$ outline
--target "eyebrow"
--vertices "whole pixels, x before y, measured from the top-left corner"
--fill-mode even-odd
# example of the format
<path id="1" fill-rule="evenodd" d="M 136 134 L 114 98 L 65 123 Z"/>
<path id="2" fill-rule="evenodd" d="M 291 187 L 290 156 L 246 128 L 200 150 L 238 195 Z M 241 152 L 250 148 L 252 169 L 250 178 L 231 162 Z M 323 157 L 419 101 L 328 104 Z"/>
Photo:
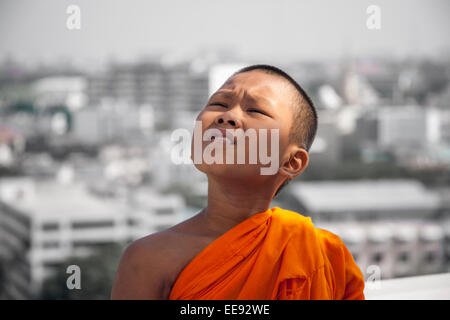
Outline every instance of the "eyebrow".
<path id="1" fill-rule="evenodd" d="M 246 91 L 246 96 L 251 100 L 255 102 L 261 101 L 263 104 L 272 108 L 273 108 L 273 104 L 271 100 L 266 98 L 262 96 L 254 95 L 252 95 L 247 92 Z M 211 99 L 214 98 L 219 95 L 220 96 L 224 96 L 227 98 L 231 98 L 235 97 L 235 95 L 233 91 L 228 89 L 221 89 L 217 91 L 211 96 Z"/>

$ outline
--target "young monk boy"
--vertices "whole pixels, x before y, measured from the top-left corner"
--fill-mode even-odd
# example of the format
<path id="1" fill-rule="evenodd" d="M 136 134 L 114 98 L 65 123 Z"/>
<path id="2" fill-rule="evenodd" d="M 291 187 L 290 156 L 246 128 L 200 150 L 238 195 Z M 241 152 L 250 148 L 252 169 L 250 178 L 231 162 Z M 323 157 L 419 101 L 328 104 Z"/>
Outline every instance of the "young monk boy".
<path id="1" fill-rule="evenodd" d="M 208 179 L 208 195 L 207 206 L 191 218 L 166 230 L 149 235 L 132 243 L 123 254 L 112 291 L 111 299 L 247 299 L 251 300 L 272 299 L 364 299 L 364 281 L 362 273 L 339 237 L 327 231 L 316 228 L 308 217 L 277 207 L 270 208 L 270 203 L 279 190 L 307 167 L 309 159 L 308 152 L 314 139 L 317 128 L 317 114 L 309 97 L 291 77 L 276 67 L 265 65 L 255 65 L 240 70 L 230 77 L 211 97 L 197 118 L 202 134 L 209 130 L 216 134 L 200 137 L 200 143 L 194 132 L 191 157 L 197 169 L 205 173 Z M 264 161 L 251 162 L 251 139 L 256 140 L 258 148 L 265 146 L 272 160 L 278 164 L 273 172 L 262 173 L 269 165 Z M 198 156 L 220 156 L 217 146 L 224 146 L 223 162 L 199 161 Z M 243 141 L 244 161 L 238 162 L 238 136 Z M 242 132 L 251 132 L 256 134 L 242 137 Z M 234 161 L 225 161 L 227 156 Z M 264 131 L 266 136 L 258 134 Z"/>

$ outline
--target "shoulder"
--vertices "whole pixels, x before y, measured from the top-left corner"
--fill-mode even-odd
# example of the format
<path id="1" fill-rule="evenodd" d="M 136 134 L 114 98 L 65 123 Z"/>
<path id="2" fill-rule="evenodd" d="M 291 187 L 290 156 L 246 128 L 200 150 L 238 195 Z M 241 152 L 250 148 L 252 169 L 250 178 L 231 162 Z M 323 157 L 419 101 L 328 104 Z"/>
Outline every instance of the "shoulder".
<path id="1" fill-rule="evenodd" d="M 315 232 L 317 236 L 321 246 L 322 251 L 326 257 L 329 262 L 335 266 L 339 264 L 344 264 L 355 263 L 353 258 L 350 252 L 341 238 L 337 235 L 327 230 L 319 228 L 315 228 Z"/>
<path id="2" fill-rule="evenodd" d="M 298 232 L 306 233 L 314 237 L 319 239 L 321 244 L 331 248 L 337 249 L 341 247 L 345 246 L 343 242 L 339 236 L 331 232 L 324 229 L 318 228 L 315 226 L 310 217 L 305 216 L 297 212 L 289 210 L 283 209 L 277 207 L 275 212 L 279 213 L 273 217 L 280 220 L 284 228 L 291 230 L 297 233 Z"/>
<path id="3" fill-rule="evenodd" d="M 112 293 L 112 298 L 124 299 L 128 298 L 137 299 L 143 298 L 150 299 L 154 298 L 158 299 L 166 297 L 169 283 L 171 261 L 170 263 L 171 240 L 172 236 L 167 232 L 162 232 L 152 234 L 132 242 L 125 250 L 122 255 L 116 275 Z"/>
<path id="4" fill-rule="evenodd" d="M 292 246 L 295 252 L 300 252 L 300 257 L 308 256 L 308 260 L 310 267 L 308 270 L 309 274 L 314 275 L 314 281 L 319 282 L 325 278 L 333 292 L 333 296 L 339 299 L 359 299 L 364 298 L 363 292 L 364 284 L 364 280 L 362 272 L 356 264 L 351 254 L 339 236 L 327 230 L 315 226 L 310 218 L 293 211 L 277 208 L 275 217 L 275 220 L 281 223 L 276 228 L 276 233 L 282 233 L 278 231 L 287 231 L 292 240 Z"/>
<path id="5" fill-rule="evenodd" d="M 129 255 L 144 254 L 148 253 L 149 251 L 152 253 L 157 253 L 159 249 L 163 248 L 165 242 L 169 237 L 169 233 L 165 231 L 161 231 L 163 232 L 159 232 L 151 234 L 136 240 L 129 244 L 124 253 L 128 253 Z"/>
<path id="6" fill-rule="evenodd" d="M 318 236 L 325 259 L 328 263 L 325 264 L 331 272 L 333 278 L 332 282 L 335 289 L 335 296 L 339 299 L 364 299 L 364 276 L 347 247 L 339 236 L 327 230 L 316 228 L 316 232 Z"/>
<path id="7" fill-rule="evenodd" d="M 277 207 L 275 207 L 273 211 L 273 215 L 272 219 L 278 223 L 284 230 L 296 233 L 300 232 L 305 233 L 314 233 L 314 226 L 312 222 L 310 217 L 304 216 L 297 212 Z"/>
<path id="8" fill-rule="evenodd" d="M 276 212 L 279 213 L 274 216 L 276 223 L 274 224 L 275 230 L 278 234 L 285 233 L 291 240 L 292 244 L 296 246 L 298 251 L 315 257 L 314 262 L 314 266 L 323 265 L 335 260 L 339 257 L 341 259 L 344 257 L 345 245 L 339 236 L 329 231 L 316 227 L 313 223 L 310 217 L 304 216 L 294 211 L 277 208 Z"/>
<path id="9" fill-rule="evenodd" d="M 165 230 L 165 231 L 154 233 L 134 241 L 126 248 L 121 259 L 126 263 L 138 266 L 142 266 L 146 267 L 150 266 L 155 269 L 167 270 L 166 264 L 170 262 L 169 256 L 175 249 L 175 243 L 174 243 L 176 235 L 172 232 Z"/>
<path id="10" fill-rule="evenodd" d="M 315 233 L 316 233 L 321 243 L 326 249 L 333 250 L 339 250 L 346 247 L 345 246 L 345 245 L 341 238 L 337 235 L 327 230 L 315 227 Z"/>

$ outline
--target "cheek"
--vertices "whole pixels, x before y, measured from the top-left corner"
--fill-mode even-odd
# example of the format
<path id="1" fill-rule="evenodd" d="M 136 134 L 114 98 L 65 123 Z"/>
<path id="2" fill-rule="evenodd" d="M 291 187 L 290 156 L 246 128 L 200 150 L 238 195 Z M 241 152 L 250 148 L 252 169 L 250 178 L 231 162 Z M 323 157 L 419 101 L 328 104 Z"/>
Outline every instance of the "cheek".
<path id="1" fill-rule="evenodd" d="M 197 117 L 196 121 L 201 121 L 205 124 L 206 123 L 211 123 L 213 122 L 215 117 L 215 113 L 210 111 L 202 110 Z"/>
<path id="2" fill-rule="evenodd" d="M 211 164 L 209 165 L 204 162 L 204 155 L 209 153 L 205 151 L 205 147 L 211 143 L 210 141 L 203 141 L 203 135 L 206 129 L 211 125 L 214 120 L 214 114 L 210 112 L 201 112 L 198 116 L 196 120 L 202 123 L 201 141 L 198 145 L 200 150 L 201 163 L 195 164 L 196 168 L 205 173 L 211 173 L 244 174 L 248 175 L 259 172 L 259 168 L 269 166 L 261 163 L 261 156 L 269 157 L 271 161 L 275 161 L 274 157 L 278 158 L 278 162 L 280 162 L 281 152 L 286 148 L 288 136 L 288 130 L 280 125 L 280 123 L 265 124 L 257 123 L 247 123 L 249 131 L 250 128 L 256 132 L 256 138 L 251 144 L 248 136 L 245 140 L 244 149 L 244 165 L 239 163 L 237 145 L 233 152 L 234 162 L 226 165 L 226 148 L 223 149 L 223 164 Z M 262 156 L 259 151 L 264 141 L 260 141 L 263 134 L 261 130 L 265 131 L 266 135 L 266 141 L 263 154 Z M 250 154 L 256 154 L 257 161 L 256 165 L 250 162 Z M 192 137 L 191 144 L 191 155 L 194 155 L 194 137 Z M 274 134 L 274 129 L 278 130 L 278 135 Z"/>
<path id="3" fill-rule="evenodd" d="M 286 128 L 277 124 L 273 125 L 258 129 L 258 144 L 263 143 L 259 141 L 261 136 L 259 132 L 261 130 L 265 130 L 267 137 L 267 144 L 266 144 L 269 155 L 272 149 L 275 152 L 280 152 L 286 148 L 288 142 L 288 138 L 289 132 Z"/>
<path id="4" fill-rule="evenodd" d="M 287 147 L 289 139 L 289 130 L 285 128 L 281 128 L 279 131 L 279 144 L 281 149 L 283 149 Z"/>

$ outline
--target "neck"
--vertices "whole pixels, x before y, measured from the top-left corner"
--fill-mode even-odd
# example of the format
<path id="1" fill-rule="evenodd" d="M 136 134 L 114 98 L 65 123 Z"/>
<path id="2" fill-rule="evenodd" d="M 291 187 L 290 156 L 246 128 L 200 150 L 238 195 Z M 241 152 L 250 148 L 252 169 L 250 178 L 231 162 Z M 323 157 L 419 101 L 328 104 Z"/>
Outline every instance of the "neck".
<path id="1" fill-rule="evenodd" d="M 260 184 L 259 186 L 251 186 L 243 184 L 237 186 L 235 181 L 219 181 L 216 179 L 208 176 L 208 196 L 207 207 L 200 213 L 207 229 L 211 232 L 217 234 L 223 234 L 232 228 L 253 215 L 268 210 L 272 199 L 272 190 L 268 191 L 267 188 Z"/>

